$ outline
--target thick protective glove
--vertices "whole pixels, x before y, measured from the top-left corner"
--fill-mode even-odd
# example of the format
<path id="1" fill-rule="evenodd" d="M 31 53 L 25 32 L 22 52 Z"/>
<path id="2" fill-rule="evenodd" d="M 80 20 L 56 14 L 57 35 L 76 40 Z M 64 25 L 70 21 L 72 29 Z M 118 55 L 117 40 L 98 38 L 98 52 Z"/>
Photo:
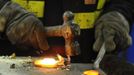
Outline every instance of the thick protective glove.
<path id="1" fill-rule="evenodd" d="M 99 51 L 99 50 L 104 42 L 105 42 L 105 47 L 108 53 L 109 52 L 115 50 L 115 48 L 119 48 L 123 50 L 125 50 L 130 44 L 131 46 L 132 41 L 130 36 L 129 33 L 130 30 L 129 25 L 127 21 L 121 13 L 114 11 L 112 12 L 110 12 L 105 14 L 98 19 L 95 24 L 96 25 L 95 28 L 95 38 L 96 40 L 93 47 L 95 51 Z"/>
<path id="2" fill-rule="evenodd" d="M 0 31 L 1 33 L 5 33 L 5 34 L 11 42 L 14 45 L 18 45 L 19 47 L 19 45 L 28 47 L 32 47 L 39 50 L 47 50 L 49 47 L 46 39 L 45 30 L 43 25 L 39 19 L 37 19 L 37 17 L 32 14 L 28 12 L 17 4 L 16 3 L 8 2 L 1 8 L 0 13 Z"/>

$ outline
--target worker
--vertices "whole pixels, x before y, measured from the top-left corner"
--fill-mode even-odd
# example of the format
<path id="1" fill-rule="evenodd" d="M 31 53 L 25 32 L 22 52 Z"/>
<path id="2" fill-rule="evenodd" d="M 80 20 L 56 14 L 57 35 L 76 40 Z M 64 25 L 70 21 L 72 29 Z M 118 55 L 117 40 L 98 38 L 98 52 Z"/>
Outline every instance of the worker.
<path id="1" fill-rule="evenodd" d="M 97 51 L 99 51 L 103 43 L 105 42 L 105 47 L 107 52 L 112 52 L 120 50 L 118 49 L 125 50 L 131 45 L 132 40 L 129 34 L 130 30 L 130 28 L 134 19 L 133 20 L 134 16 L 134 1 L 132 0 L 76 0 L 78 1 L 74 0 L 10 0 L 14 3 L 18 3 L 21 6 L 25 8 L 27 10 L 34 13 L 34 14 L 44 23 L 40 25 L 42 26 L 42 25 L 46 26 L 61 25 L 63 21 L 62 18 L 62 14 L 66 11 L 68 10 L 74 12 L 75 14 L 74 20 L 79 26 L 80 24 L 81 31 L 81 35 L 78 37 L 77 38 L 80 44 L 81 52 L 81 54 L 77 56 L 72 57 L 72 58 L 74 61 L 75 62 L 90 62 L 94 59 L 96 58 Z M 63 45 L 64 45 L 64 39 L 60 38 L 50 38 L 49 40 L 48 38 L 48 43 L 45 43 L 47 41 L 44 39 L 40 39 L 40 41 L 44 41 L 43 44 L 39 44 L 41 45 L 45 44 L 44 47 L 47 48 L 49 42 L 49 45 L 53 44 L 54 45 L 58 45 L 56 44 Z M 22 39 L 16 39 L 9 37 L 12 36 L 7 30 L 8 33 L 6 33 L 9 39 L 12 43 L 17 43 L 13 41 L 20 40 Z M 3 10 L 2 9 L 8 3 L 4 2 L 7 0 L 1 0 L 1 8 L 0 14 L 2 15 Z M 24 24 L 34 23 L 35 20 L 38 21 L 38 20 L 34 18 L 34 19 L 29 18 L 25 20 L 27 23 L 24 22 Z M 18 23 L 12 21 L 12 18 L 8 17 L 11 21 L 7 23 L 13 25 L 11 24 Z M 15 9 L 19 9 L 21 8 L 17 6 L 11 7 Z M 24 16 L 22 15 L 22 19 L 28 16 L 29 14 L 25 15 L 24 13 Z M 21 10 L 22 12 L 27 13 L 27 11 L 23 10 Z M 2 26 L 3 20 L 4 19 L 0 19 Z M 23 30 L 28 32 L 29 33 L 28 29 L 25 29 Z M 5 30 L 3 29 L 0 31 L 2 32 Z M 11 10 L 7 12 L 12 12 Z M 37 42 L 33 44 L 36 45 Z M 21 22 L 23 23 L 23 21 L 18 21 Z M 34 37 L 30 37 L 30 39 L 32 38 Z M 34 33 L 37 34 L 38 36 L 38 33 Z M 4 22 L 4 23 L 8 24 L 5 22 Z M 21 34 L 18 35 L 21 36 Z M 8 11 L 4 12 L 5 13 Z M 21 20 L 21 17 L 19 17 L 20 18 Z M 37 29 L 38 31 L 38 26 Z M 34 40 L 36 39 L 31 39 Z M 61 49 L 63 48 L 58 48 Z"/>

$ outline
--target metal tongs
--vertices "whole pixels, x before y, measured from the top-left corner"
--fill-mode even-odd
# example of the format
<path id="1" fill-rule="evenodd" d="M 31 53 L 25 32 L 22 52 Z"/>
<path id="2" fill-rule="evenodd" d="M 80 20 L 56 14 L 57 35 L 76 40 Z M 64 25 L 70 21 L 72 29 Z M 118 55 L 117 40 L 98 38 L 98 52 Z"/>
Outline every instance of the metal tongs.
<path id="1" fill-rule="evenodd" d="M 93 64 L 93 69 L 99 69 L 100 62 L 101 62 L 106 52 L 105 45 L 105 43 L 103 43 L 103 45 L 101 47 L 96 59 L 94 63 Z"/>

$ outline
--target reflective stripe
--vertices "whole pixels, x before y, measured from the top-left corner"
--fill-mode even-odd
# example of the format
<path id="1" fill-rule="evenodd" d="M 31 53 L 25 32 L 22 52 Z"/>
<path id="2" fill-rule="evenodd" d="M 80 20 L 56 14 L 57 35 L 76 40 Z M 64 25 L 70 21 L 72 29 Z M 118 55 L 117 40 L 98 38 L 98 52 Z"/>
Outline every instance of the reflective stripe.
<path id="1" fill-rule="evenodd" d="M 75 16 L 74 21 L 78 24 L 79 24 L 81 29 L 89 29 L 94 27 L 94 23 L 96 19 L 100 13 L 100 11 L 96 11 L 94 12 L 80 13 L 75 13 Z"/>
<path id="2" fill-rule="evenodd" d="M 98 9 L 102 9 L 104 5 L 104 2 L 105 4 L 106 0 L 98 0 L 97 10 Z"/>
<path id="3" fill-rule="evenodd" d="M 101 11 L 93 11 L 95 12 L 91 12 L 79 13 L 75 13 L 75 18 L 74 19 L 77 24 L 79 24 L 81 29 L 89 29 L 94 27 L 94 23 L 97 18 L 99 15 Z M 107 0 L 98 0 L 97 10 L 98 8 L 99 10 L 102 9 L 106 1 Z"/>
<path id="4" fill-rule="evenodd" d="M 44 11 L 45 1 L 34 1 L 20 0 L 13 0 L 11 1 L 15 2 L 19 4 L 30 12 L 32 12 L 38 17 L 43 17 L 44 15 Z"/>
<path id="5" fill-rule="evenodd" d="M 79 24 L 81 29 L 86 29 L 93 28 L 94 25 L 93 25 L 96 19 L 100 12 L 101 11 L 95 11 L 93 12 L 78 13 L 75 13 L 75 19 L 74 17 L 75 22 Z M 34 1 L 28 0 L 30 1 L 22 0 L 12 0 L 12 1 L 17 3 L 21 5 L 21 6 L 25 8 L 31 12 L 32 12 L 39 17 L 43 17 L 44 15 L 44 11 L 45 1 Z M 106 0 L 98 0 L 98 4 L 97 9 L 101 9 L 103 6 Z"/>

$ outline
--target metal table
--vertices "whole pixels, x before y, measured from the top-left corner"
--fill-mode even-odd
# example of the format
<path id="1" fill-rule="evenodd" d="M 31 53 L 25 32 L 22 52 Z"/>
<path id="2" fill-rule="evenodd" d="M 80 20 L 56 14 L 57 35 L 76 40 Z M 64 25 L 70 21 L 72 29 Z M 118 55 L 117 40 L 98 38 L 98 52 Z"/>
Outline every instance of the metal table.
<path id="1" fill-rule="evenodd" d="M 59 70 L 55 68 L 43 68 L 37 67 L 32 64 L 29 64 L 29 62 L 33 60 L 33 58 L 25 57 L 18 57 L 14 59 L 11 59 L 7 57 L 0 57 L 0 75 L 82 75 L 83 72 L 87 70 L 90 70 L 92 65 L 92 64 L 75 63 L 73 63 L 71 65 L 71 69 L 69 70 Z M 99 71 L 101 72 L 101 75 L 105 75 L 103 71 Z"/>

